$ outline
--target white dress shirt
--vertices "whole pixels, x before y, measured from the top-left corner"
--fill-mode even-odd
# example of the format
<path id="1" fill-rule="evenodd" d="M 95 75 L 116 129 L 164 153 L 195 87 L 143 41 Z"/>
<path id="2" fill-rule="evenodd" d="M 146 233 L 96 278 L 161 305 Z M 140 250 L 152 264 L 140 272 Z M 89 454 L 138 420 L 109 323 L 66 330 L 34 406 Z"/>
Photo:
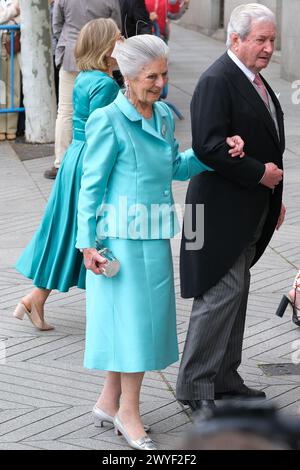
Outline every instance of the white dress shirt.
<path id="1" fill-rule="evenodd" d="M 251 82 L 253 83 L 254 79 L 255 79 L 255 75 L 251 70 L 247 68 L 243 62 L 242 62 L 229 48 L 227 52 L 232 61 L 238 66 Z"/>

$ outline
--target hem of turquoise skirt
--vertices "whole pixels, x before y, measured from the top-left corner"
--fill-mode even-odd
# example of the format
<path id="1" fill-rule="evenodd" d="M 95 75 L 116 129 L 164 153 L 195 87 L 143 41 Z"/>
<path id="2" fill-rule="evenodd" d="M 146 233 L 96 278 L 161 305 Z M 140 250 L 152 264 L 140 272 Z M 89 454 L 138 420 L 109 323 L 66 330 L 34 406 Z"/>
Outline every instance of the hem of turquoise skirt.
<path id="1" fill-rule="evenodd" d="M 62 286 L 61 284 L 55 283 L 50 283 L 46 282 L 43 280 L 39 280 L 39 278 L 35 278 L 33 275 L 28 273 L 24 271 L 16 265 L 13 267 L 21 274 L 28 279 L 32 280 L 34 286 L 38 288 L 52 290 L 57 290 L 60 292 L 65 293 L 69 291 L 72 287 L 77 287 L 77 288 L 85 290 L 85 286 L 80 285 L 75 283 L 71 285 L 66 286 L 66 285 Z"/>
<path id="2" fill-rule="evenodd" d="M 177 362 L 179 358 L 179 354 L 178 356 L 159 362 L 157 361 L 149 366 L 147 365 L 135 367 L 132 366 L 128 367 L 118 367 L 114 364 L 108 365 L 94 364 L 95 363 L 84 362 L 84 368 L 89 369 L 93 369 L 103 371 L 119 372 L 126 373 L 134 373 L 152 371 L 157 371 L 162 370 L 173 364 Z"/>

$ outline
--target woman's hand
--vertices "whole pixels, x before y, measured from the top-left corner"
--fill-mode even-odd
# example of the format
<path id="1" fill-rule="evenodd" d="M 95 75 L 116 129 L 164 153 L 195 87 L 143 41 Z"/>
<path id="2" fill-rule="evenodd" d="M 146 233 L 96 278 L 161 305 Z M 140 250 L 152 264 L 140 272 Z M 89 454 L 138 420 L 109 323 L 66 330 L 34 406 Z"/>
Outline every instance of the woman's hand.
<path id="1" fill-rule="evenodd" d="M 86 248 L 83 250 L 84 262 L 86 269 L 90 270 L 95 274 L 100 275 L 98 274 L 103 274 L 103 268 L 104 266 L 107 262 L 106 258 L 102 257 L 95 248 Z"/>
<path id="2" fill-rule="evenodd" d="M 240 156 L 238 157 L 243 158 L 245 155 L 244 150 L 243 152 L 244 146 L 244 142 L 242 138 L 240 136 L 236 135 L 237 136 L 229 137 L 226 140 L 226 142 L 231 148 L 228 153 L 232 156 L 230 157 L 235 157 Z"/>

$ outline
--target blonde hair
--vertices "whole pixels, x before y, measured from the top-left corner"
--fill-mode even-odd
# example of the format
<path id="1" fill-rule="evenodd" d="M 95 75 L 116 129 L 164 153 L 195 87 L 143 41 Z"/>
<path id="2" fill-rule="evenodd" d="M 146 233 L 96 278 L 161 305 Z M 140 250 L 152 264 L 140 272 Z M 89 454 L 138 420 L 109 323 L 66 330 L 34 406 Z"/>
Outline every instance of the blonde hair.
<path id="1" fill-rule="evenodd" d="M 116 41 L 120 34 L 117 24 L 112 19 L 100 18 L 89 21 L 81 30 L 78 37 L 75 48 L 74 53 L 78 69 L 82 71 L 95 70 L 107 71 L 109 66 L 108 61 L 108 56 L 114 47 Z"/>

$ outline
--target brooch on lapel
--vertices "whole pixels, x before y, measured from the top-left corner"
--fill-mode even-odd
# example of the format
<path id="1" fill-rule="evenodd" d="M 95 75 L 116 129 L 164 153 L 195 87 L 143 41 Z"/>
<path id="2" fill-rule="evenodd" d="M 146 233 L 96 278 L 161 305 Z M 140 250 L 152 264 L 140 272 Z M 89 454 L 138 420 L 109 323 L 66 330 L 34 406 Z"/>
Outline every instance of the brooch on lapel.
<path id="1" fill-rule="evenodd" d="M 164 138 L 166 134 L 166 125 L 164 122 L 162 125 L 161 133 Z"/>

